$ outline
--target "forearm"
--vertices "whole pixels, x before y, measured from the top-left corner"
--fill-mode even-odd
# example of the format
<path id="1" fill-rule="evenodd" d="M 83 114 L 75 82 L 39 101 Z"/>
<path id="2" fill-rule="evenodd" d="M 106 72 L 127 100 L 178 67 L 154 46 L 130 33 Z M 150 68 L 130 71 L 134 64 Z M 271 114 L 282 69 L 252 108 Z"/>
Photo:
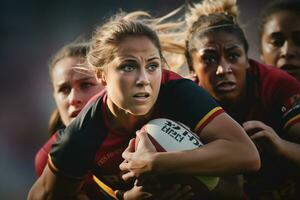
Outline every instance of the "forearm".
<path id="1" fill-rule="evenodd" d="M 299 166 L 300 166 L 300 144 L 299 144 L 285 140 L 282 139 L 281 144 L 281 146 L 279 152 L 280 156 L 281 156 L 290 161 L 294 163 Z"/>
<path id="2" fill-rule="evenodd" d="M 157 153 L 154 158 L 153 163 L 153 170 L 163 174 L 170 173 L 190 174 L 201 175 L 210 175 L 219 176 L 239 173 L 250 170 L 257 170 L 259 167 L 259 158 L 256 150 L 251 150 L 248 145 L 247 145 L 242 142 L 230 141 L 223 139 L 218 139 L 199 148 L 192 150 L 188 151 L 176 152 L 169 152 Z"/>
<path id="3" fill-rule="evenodd" d="M 30 190 L 28 196 L 28 200 L 47 200 L 66 199 L 66 200 L 70 199 L 74 200 L 79 193 L 81 188 L 83 184 L 83 180 L 78 180 L 67 178 L 62 177 L 55 174 L 50 170 L 48 166 L 47 165 L 43 173 L 34 184 Z"/>

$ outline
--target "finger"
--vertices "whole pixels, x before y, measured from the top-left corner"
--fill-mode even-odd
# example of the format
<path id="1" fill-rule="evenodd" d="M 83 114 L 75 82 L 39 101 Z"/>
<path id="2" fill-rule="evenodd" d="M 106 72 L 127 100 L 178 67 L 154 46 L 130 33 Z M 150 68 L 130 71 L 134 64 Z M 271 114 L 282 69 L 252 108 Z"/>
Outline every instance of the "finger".
<path id="1" fill-rule="evenodd" d="M 122 154 L 123 159 L 127 161 L 130 160 L 131 160 L 132 156 L 133 156 L 133 152 L 129 151 L 129 149 L 125 149 L 125 150 Z"/>
<path id="2" fill-rule="evenodd" d="M 130 140 L 129 139 L 129 143 L 127 147 L 122 154 L 122 157 L 125 159 L 123 156 L 123 155 L 126 151 L 126 155 L 127 153 L 131 153 L 134 152 L 135 138 L 134 138 Z"/>
<path id="3" fill-rule="evenodd" d="M 129 143 L 128 147 L 130 152 L 134 152 L 135 150 L 135 138 L 134 138 L 130 140 Z"/>
<path id="4" fill-rule="evenodd" d="M 145 150 L 145 149 L 153 151 L 157 151 L 156 150 L 154 146 L 148 136 L 148 133 L 146 131 L 142 130 L 138 132 L 137 133 L 137 137 L 139 142 L 138 143 L 136 151 L 141 150 Z"/>
<path id="5" fill-rule="evenodd" d="M 254 129 L 267 130 L 272 131 L 273 129 L 265 124 L 266 123 L 260 122 L 262 121 L 250 120 L 252 121 L 248 121 L 244 123 L 243 122 L 243 127 L 245 131 L 249 131 Z"/>
<path id="6" fill-rule="evenodd" d="M 124 160 L 119 166 L 120 170 L 123 171 L 129 171 L 130 169 L 130 165 L 127 160 Z"/>
<path id="7" fill-rule="evenodd" d="M 261 131 L 257 132 L 251 136 L 250 137 L 252 140 L 256 140 L 264 138 L 268 138 L 268 136 L 267 131 Z"/>
<path id="8" fill-rule="evenodd" d="M 136 178 L 135 175 L 136 174 L 131 171 L 128 172 L 121 175 L 123 176 L 121 176 L 124 181 L 129 181 Z"/>

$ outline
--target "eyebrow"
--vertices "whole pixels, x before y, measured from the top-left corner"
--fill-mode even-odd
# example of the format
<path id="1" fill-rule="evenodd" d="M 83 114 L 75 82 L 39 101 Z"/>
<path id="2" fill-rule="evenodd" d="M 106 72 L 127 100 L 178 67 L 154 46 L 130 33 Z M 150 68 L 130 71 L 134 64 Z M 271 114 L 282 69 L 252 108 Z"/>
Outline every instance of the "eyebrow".
<path id="1" fill-rule="evenodd" d="M 209 51 L 207 52 L 217 51 L 217 48 L 213 47 L 204 47 L 197 50 L 197 52 L 201 55 L 205 53 L 203 52 L 205 52 Z"/>
<path id="2" fill-rule="evenodd" d="M 91 79 L 94 79 L 94 76 L 90 76 L 92 77 L 85 77 L 74 80 L 77 82 L 83 81 L 87 81 Z M 65 81 L 55 84 L 56 86 L 60 87 L 68 84 L 70 81 Z"/>
<path id="3" fill-rule="evenodd" d="M 126 57 L 128 58 L 121 58 L 120 61 L 125 61 L 136 62 L 137 58 L 133 57 L 128 57 L 130 58 Z M 153 60 L 160 59 L 160 57 L 156 56 L 154 56 L 147 59 L 148 62 Z"/>
<path id="4" fill-rule="evenodd" d="M 160 59 L 160 57 L 155 56 L 153 57 L 152 57 L 146 60 L 148 61 L 157 60 L 155 59 Z"/>
<path id="5" fill-rule="evenodd" d="M 227 45 L 229 46 L 224 46 L 224 50 L 229 51 L 233 50 L 237 48 L 239 49 L 240 47 L 241 49 L 240 45 Z"/>

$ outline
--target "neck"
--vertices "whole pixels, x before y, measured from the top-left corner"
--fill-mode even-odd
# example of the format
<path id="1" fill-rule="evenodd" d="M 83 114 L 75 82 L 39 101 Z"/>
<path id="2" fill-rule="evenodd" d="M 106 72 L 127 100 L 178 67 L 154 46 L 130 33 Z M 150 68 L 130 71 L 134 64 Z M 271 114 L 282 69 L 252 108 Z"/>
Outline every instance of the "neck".
<path id="1" fill-rule="evenodd" d="M 108 100 L 107 103 L 107 108 L 106 110 L 109 122 L 112 128 L 116 130 L 120 130 L 128 132 L 133 133 L 142 127 L 150 118 L 150 114 L 142 115 L 135 115 L 124 110 L 119 107 L 112 102 L 113 101 Z"/>

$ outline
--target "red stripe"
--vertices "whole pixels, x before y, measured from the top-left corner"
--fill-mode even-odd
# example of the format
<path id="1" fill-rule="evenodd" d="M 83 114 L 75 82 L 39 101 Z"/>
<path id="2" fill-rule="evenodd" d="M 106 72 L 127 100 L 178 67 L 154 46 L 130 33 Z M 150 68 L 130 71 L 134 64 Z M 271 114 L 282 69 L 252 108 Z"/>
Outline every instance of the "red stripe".
<path id="1" fill-rule="evenodd" d="M 166 150 L 152 137 L 149 133 L 148 136 L 152 143 L 155 147 L 158 152 L 166 152 Z"/>
<path id="2" fill-rule="evenodd" d="M 202 123 L 198 129 L 195 131 L 198 133 L 200 133 L 205 126 L 210 122 L 218 115 L 224 112 L 224 110 L 222 109 L 220 109 L 218 110 L 209 116 L 206 121 Z"/>

